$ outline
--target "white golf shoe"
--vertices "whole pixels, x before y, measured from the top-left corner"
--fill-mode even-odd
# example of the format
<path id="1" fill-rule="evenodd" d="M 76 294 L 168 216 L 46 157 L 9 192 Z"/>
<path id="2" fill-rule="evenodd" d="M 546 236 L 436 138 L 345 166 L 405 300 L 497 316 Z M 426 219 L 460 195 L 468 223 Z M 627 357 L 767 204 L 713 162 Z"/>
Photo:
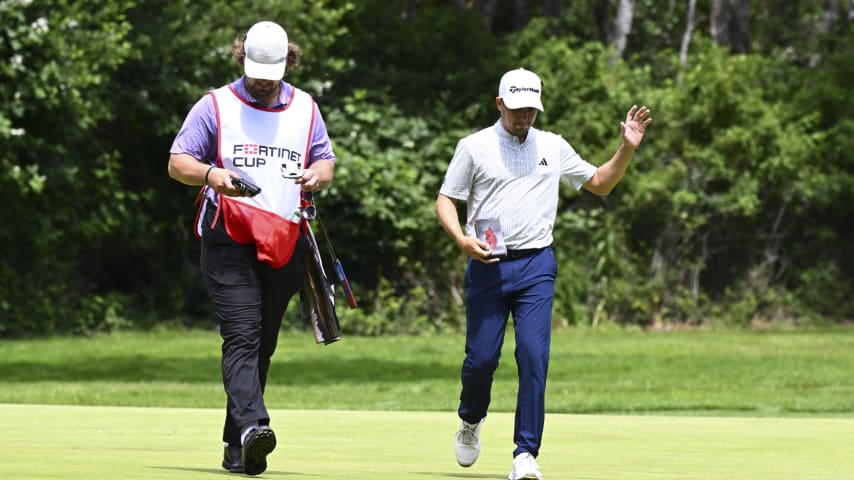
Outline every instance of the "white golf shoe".
<path id="1" fill-rule="evenodd" d="M 510 480 L 542 480 L 542 475 L 535 459 L 528 451 L 515 456 L 513 463 L 513 467 L 508 478 Z"/>
<path id="2" fill-rule="evenodd" d="M 462 421 L 459 429 L 455 435 L 455 453 L 458 464 L 463 467 L 468 467 L 474 464 L 479 455 L 480 449 L 479 434 L 484 421 L 483 419 L 476 424 L 472 424 Z"/>

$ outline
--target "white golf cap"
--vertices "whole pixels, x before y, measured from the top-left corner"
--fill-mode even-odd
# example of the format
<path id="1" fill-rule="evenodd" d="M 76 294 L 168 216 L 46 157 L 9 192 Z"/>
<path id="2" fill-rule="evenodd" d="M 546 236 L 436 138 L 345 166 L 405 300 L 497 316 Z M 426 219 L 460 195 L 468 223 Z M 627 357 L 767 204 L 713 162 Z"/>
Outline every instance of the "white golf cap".
<path id="1" fill-rule="evenodd" d="M 280 25 L 270 21 L 262 21 L 253 25 L 247 33 L 244 42 L 245 57 L 244 62 L 244 72 L 247 77 L 259 79 L 274 80 L 280 80 L 284 77 L 286 66 L 288 50 L 288 35 Z"/>
<path id="2" fill-rule="evenodd" d="M 509 71 L 502 76 L 499 86 L 498 97 L 500 97 L 507 108 L 512 109 L 527 108 L 525 107 L 534 108 L 543 111 L 541 100 L 542 83 L 539 77 L 534 73 L 523 68 L 513 70 Z"/>

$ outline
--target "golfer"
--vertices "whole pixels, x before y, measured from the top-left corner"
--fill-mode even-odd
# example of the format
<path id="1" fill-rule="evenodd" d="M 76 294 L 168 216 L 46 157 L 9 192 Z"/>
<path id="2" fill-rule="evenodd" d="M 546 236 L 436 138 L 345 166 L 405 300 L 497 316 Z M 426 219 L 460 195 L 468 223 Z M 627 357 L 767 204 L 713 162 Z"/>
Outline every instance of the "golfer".
<path id="1" fill-rule="evenodd" d="M 201 239 L 201 270 L 219 322 L 222 340 L 222 374 L 227 403 L 223 438 L 225 445 L 222 467 L 234 473 L 259 474 L 267 469 L 266 457 L 277 446 L 263 397 L 271 359 L 276 347 L 282 318 L 289 300 L 303 286 L 307 242 L 300 232 L 301 192 L 316 192 L 332 183 L 335 158 L 324 122 L 316 104 L 308 94 L 283 81 L 286 71 L 298 65 L 300 49 L 289 41 L 285 30 L 275 22 L 263 21 L 252 26 L 244 36 L 235 40 L 232 50 L 234 60 L 243 67 L 245 75 L 227 85 L 207 93 L 193 106 L 171 148 L 168 168 L 169 176 L 186 185 L 202 185 L 202 200 L 195 231 Z M 251 197 L 231 181 L 239 177 L 261 188 L 260 193 Z"/>
<path id="2" fill-rule="evenodd" d="M 489 405 L 494 372 L 498 366 L 509 314 L 513 315 L 516 343 L 515 355 L 518 372 L 518 391 L 515 416 L 513 463 L 509 479 L 542 479 L 537 460 L 542 440 L 545 411 L 545 393 L 550 343 L 551 315 L 557 267 L 551 246 L 560 182 L 601 195 L 607 195 L 623 176 L 651 121 L 648 107 L 632 106 L 621 124 L 622 143 L 612 158 L 598 168 L 583 160 L 562 136 L 533 128 L 538 112 L 543 111 L 541 100 L 542 82 L 535 73 L 521 68 L 505 73 L 500 81 L 496 103 L 501 118 L 493 125 L 463 138 L 458 144 L 449 165 L 436 202 L 436 213 L 443 228 L 469 259 L 465 276 L 467 325 L 464 361 L 461 370 L 462 386 L 458 411 L 461 424 L 455 436 L 455 452 L 458 463 L 464 467 L 473 466 L 480 452 L 479 436 Z M 467 202 L 467 218 L 465 232 L 461 227 L 456 210 L 456 201 Z"/>

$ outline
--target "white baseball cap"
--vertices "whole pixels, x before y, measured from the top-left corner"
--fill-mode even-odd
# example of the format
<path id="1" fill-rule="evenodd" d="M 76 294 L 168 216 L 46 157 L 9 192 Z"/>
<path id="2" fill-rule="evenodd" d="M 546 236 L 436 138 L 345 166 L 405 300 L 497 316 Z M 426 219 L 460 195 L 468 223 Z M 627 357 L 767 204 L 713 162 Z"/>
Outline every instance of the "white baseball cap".
<path id="1" fill-rule="evenodd" d="M 512 109 L 527 108 L 525 107 L 534 108 L 543 111 L 541 100 L 542 83 L 539 77 L 534 73 L 523 68 L 513 70 L 509 71 L 502 76 L 499 86 L 498 97 L 500 97 L 507 108 Z"/>
<path id="2" fill-rule="evenodd" d="M 270 21 L 262 21 L 253 25 L 248 31 L 244 40 L 245 57 L 244 62 L 244 72 L 247 77 L 260 79 L 275 80 L 281 80 L 284 76 L 286 67 L 288 50 L 288 35 L 280 25 Z"/>

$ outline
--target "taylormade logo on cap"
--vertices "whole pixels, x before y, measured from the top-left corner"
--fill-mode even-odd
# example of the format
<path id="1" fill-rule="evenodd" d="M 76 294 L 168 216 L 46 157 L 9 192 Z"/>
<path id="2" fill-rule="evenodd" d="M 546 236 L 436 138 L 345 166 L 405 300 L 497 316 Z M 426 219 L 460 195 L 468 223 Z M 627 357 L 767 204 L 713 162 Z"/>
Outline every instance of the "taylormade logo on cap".
<path id="1" fill-rule="evenodd" d="M 276 23 L 268 21 L 262 21 L 252 26 L 247 33 L 244 42 L 245 57 L 244 62 L 244 72 L 247 77 L 260 79 L 275 80 L 281 80 L 284 76 L 286 66 L 288 50 L 288 37 L 284 29 Z"/>
<path id="2" fill-rule="evenodd" d="M 532 87 L 522 87 L 510 86 L 509 89 L 508 89 L 510 93 L 523 92 L 527 91 L 529 92 L 533 92 L 537 94 L 540 94 L 540 90 L 536 88 Z"/>
<path id="3" fill-rule="evenodd" d="M 544 110 L 540 99 L 542 86 L 540 78 L 534 73 L 523 68 L 518 69 L 509 71 L 503 75 L 500 82 L 498 94 L 506 107 L 511 109 L 528 108 L 535 108 L 540 111 Z"/>

